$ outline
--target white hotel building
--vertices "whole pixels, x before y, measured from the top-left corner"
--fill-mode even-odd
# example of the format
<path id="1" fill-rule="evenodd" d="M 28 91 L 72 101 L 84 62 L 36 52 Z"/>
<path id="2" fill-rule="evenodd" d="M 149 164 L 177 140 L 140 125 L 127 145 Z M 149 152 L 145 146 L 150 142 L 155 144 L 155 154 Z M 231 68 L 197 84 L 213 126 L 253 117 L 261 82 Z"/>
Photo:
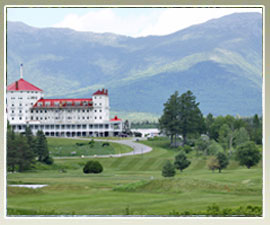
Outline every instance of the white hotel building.
<path id="1" fill-rule="evenodd" d="M 15 132 L 24 132 L 27 125 L 30 126 L 34 135 L 38 130 L 42 130 L 46 136 L 78 137 L 117 136 L 122 132 L 123 124 L 121 119 L 116 116 L 112 119 L 110 119 L 109 99 L 108 90 L 99 90 L 94 93 L 91 98 L 69 99 L 44 99 L 43 90 L 24 80 L 22 72 L 22 64 L 21 67 L 21 76 L 19 80 L 7 86 L 7 118 L 10 124 L 13 128 Z"/>

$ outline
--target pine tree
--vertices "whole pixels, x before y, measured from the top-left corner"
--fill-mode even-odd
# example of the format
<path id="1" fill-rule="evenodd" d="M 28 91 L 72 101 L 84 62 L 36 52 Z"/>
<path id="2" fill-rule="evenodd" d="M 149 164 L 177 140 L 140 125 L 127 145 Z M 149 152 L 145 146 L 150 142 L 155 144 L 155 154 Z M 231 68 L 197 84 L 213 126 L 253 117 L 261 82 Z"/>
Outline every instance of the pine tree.
<path id="1" fill-rule="evenodd" d="M 199 103 L 196 103 L 196 98 L 191 91 L 187 91 L 187 92 L 181 95 L 180 98 L 180 109 L 179 113 L 180 133 L 182 134 L 184 142 L 183 144 L 186 144 L 186 140 L 187 134 L 192 133 L 197 133 L 201 134 L 204 129 L 204 121 L 203 116 L 199 108 Z"/>
<path id="2" fill-rule="evenodd" d="M 49 156 L 49 153 L 48 149 L 47 142 L 46 138 L 43 132 L 44 131 L 38 131 L 36 137 L 35 147 L 35 151 L 38 157 L 38 161 L 43 162 L 45 162 L 46 158 L 50 157 Z"/>
<path id="3" fill-rule="evenodd" d="M 179 98 L 177 90 L 173 95 L 171 95 L 167 102 L 164 105 L 163 114 L 159 120 L 160 129 L 164 131 L 165 131 L 166 135 L 169 135 L 171 139 L 171 146 L 176 146 L 176 137 L 178 133 L 179 135 L 179 126 L 180 128 L 179 119 Z"/>
<path id="4" fill-rule="evenodd" d="M 190 165 L 191 162 L 187 159 L 186 154 L 182 152 L 181 152 L 177 155 L 176 155 L 174 164 L 175 166 L 175 168 L 179 169 L 181 172 Z"/>
<path id="5" fill-rule="evenodd" d="M 168 159 L 163 167 L 162 172 L 162 176 L 165 177 L 173 177 L 175 174 L 175 168 L 173 164 L 172 164 Z"/>

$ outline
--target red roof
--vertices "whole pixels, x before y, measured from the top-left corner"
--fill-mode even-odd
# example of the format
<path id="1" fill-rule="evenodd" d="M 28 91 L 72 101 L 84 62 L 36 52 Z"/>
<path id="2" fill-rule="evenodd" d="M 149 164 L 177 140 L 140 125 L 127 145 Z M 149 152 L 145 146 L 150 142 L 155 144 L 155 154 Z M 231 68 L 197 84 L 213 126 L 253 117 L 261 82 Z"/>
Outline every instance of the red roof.
<path id="1" fill-rule="evenodd" d="M 121 121 L 121 119 L 120 119 L 116 116 L 112 119 L 109 120 L 112 121 Z"/>
<path id="2" fill-rule="evenodd" d="M 33 107 L 34 108 L 49 108 L 54 107 L 58 108 L 65 107 L 70 107 L 87 106 L 92 106 L 92 99 L 90 98 L 72 99 L 44 99 L 42 98 L 38 100 Z"/>
<path id="3" fill-rule="evenodd" d="M 10 91 L 40 91 L 40 92 L 44 91 L 39 88 L 28 82 L 21 78 L 22 79 L 20 79 L 9 85 L 8 84 L 7 90 Z"/>
<path id="4" fill-rule="evenodd" d="M 104 89 L 96 91 L 93 95 L 104 95 L 108 96 L 108 90 L 107 89 Z"/>

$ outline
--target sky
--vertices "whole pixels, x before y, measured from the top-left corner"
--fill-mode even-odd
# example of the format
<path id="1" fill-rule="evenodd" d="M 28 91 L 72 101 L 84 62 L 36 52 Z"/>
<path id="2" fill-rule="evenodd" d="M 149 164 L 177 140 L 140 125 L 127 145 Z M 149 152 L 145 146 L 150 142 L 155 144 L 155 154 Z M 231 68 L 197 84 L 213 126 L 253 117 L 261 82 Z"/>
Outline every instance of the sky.
<path id="1" fill-rule="evenodd" d="M 139 37 L 151 35 L 166 35 L 196 24 L 202 23 L 212 19 L 219 18 L 225 15 L 234 13 L 251 12 L 257 12 L 262 13 L 262 8 L 7 8 L 7 21 L 18 21 L 26 23 L 28 25 L 40 28 L 49 27 L 53 27 L 70 28 L 79 31 L 88 31 L 100 33 L 109 32 L 134 37 Z"/>

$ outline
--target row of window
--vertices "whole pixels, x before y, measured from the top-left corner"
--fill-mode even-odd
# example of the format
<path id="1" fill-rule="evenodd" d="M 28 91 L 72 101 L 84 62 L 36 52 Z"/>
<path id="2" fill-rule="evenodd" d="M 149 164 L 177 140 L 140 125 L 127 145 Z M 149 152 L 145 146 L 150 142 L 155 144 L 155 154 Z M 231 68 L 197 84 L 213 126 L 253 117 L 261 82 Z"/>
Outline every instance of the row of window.
<path id="1" fill-rule="evenodd" d="M 47 120 L 48 118 L 48 120 L 52 119 L 49 117 L 43 117 L 45 118 L 41 117 L 35 117 L 35 121 L 36 120 L 44 120 L 42 119 Z M 88 120 L 93 118 L 91 117 L 84 117 L 80 118 L 82 117 L 77 117 L 77 120 Z M 65 119 L 64 118 L 56 117 L 53 118 L 53 117 L 51 118 L 57 120 L 61 119 Z M 67 117 L 67 120 L 72 120 L 72 117 Z M 31 115 L 31 120 L 34 120 L 34 117 L 32 116 Z M 99 117 L 94 117 L 95 120 L 99 119 L 98 118 Z M 19 117 L 19 120 L 22 120 L 22 117 Z M 99 118 L 100 120 L 102 119 L 101 115 Z M 13 120 L 16 118 L 12 117 L 11 119 Z M 27 120 L 28 118 L 26 117 L 25 119 Z M 73 118 L 76 119 L 76 117 Z"/>
<path id="2" fill-rule="evenodd" d="M 39 93 L 36 91 L 27 91 L 27 93 L 37 93 L 35 94 Z M 19 93 L 16 91 L 17 92 L 12 91 L 9 93 L 13 94 L 14 93 Z M 20 91 L 20 93 L 23 93 L 23 91 Z"/>
<path id="3" fill-rule="evenodd" d="M 42 118 L 44 117 L 35 117 L 35 121 L 36 120 L 44 120 L 42 119 L 46 120 L 49 119 L 47 120 L 53 119 L 58 120 L 62 119 L 63 121 L 64 117 L 51 117 L 53 118 L 47 117 Z M 88 120 L 93 118 L 91 117 L 74 117 L 73 119 L 82 120 Z M 72 120 L 72 118 L 73 117 L 66 117 L 67 120 Z M 32 116 L 31 115 L 31 120 L 34 120 L 34 117 Z M 98 119 L 98 117 L 94 117 L 94 119 Z M 99 118 L 100 119 L 102 119 L 101 115 Z"/>
<path id="4" fill-rule="evenodd" d="M 74 113 L 75 112 L 80 112 L 85 113 L 86 112 L 88 113 L 93 110 L 86 109 L 88 110 L 82 109 L 83 110 L 77 109 L 79 110 L 73 110 Z M 44 110 L 45 111 L 41 110 L 31 110 L 31 113 L 35 113 L 33 112 L 38 113 L 44 113 L 42 112 L 46 113 L 48 113 L 46 112 L 50 110 Z M 58 110 L 51 110 L 53 112 L 57 113 L 60 111 Z M 73 111 L 71 110 L 70 109 L 65 112 L 71 113 Z M 102 112 L 102 110 L 99 110 L 99 112 Z M 97 112 L 97 110 L 94 111 Z"/>
<path id="5" fill-rule="evenodd" d="M 15 103 L 13 103 L 12 102 L 11 107 L 15 107 Z M 21 103 L 19 103 L 19 106 L 22 107 L 24 105 Z M 29 105 L 33 106 L 33 103 L 32 103 Z M 25 106 L 28 106 L 28 104 L 25 104 Z"/>
<path id="6" fill-rule="evenodd" d="M 77 125 L 30 125 L 31 130 L 32 129 L 37 129 L 35 130 L 42 129 L 61 129 L 88 129 L 86 128 L 93 129 L 103 129 L 103 128 L 107 129 L 109 128 L 109 124 L 88 124 L 90 125 L 84 124 L 79 124 Z M 20 130 L 26 128 L 26 125 L 18 125 L 16 126 L 18 127 L 14 126 L 15 130 L 16 128 Z"/>
<path id="7" fill-rule="evenodd" d="M 28 96 L 27 99 L 38 99 L 38 97 L 36 96 Z M 11 100 L 15 100 L 17 98 L 13 96 L 12 98 L 11 96 Z M 21 96 L 18 97 L 19 100 L 23 100 L 23 97 Z"/>

